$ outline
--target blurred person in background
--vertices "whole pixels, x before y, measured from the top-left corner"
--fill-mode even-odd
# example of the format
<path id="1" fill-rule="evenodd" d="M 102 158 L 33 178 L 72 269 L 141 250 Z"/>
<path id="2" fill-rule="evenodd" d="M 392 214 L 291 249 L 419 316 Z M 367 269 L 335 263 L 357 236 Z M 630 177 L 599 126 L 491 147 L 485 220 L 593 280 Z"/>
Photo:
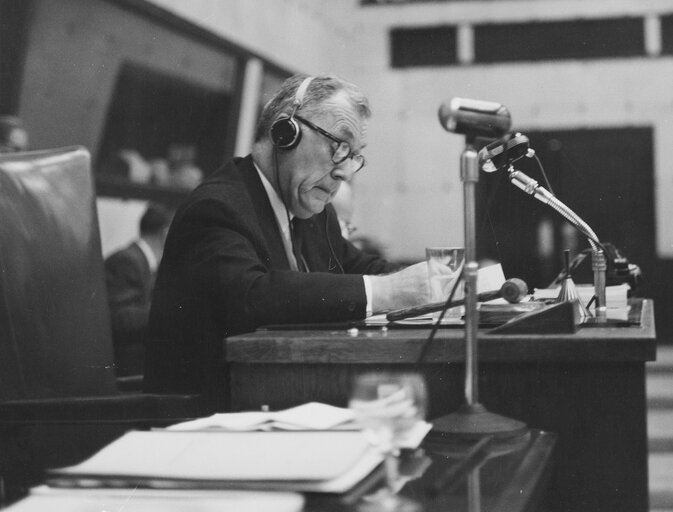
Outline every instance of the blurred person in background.
<path id="1" fill-rule="evenodd" d="M 343 182 L 332 200 L 332 204 L 336 212 L 341 229 L 342 236 L 347 239 L 364 252 L 382 258 L 386 257 L 383 247 L 376 241 L 370 237 L 357 232 L 357 226 L 353 223 L 354 213 L 354 185 L 350 182 Z"/>
<path id="2" fill-rule="evenodd" d="M 118 376 L 142 374 L 144 364 L 144 344 L 156 271 L 163 254 L 165 239 L 173 214 L 171 210 L 160 204 L 150 202 L 142 216 L 139 225 L 139 237 L 126 247 L 110 255 L 105 262 L 106 281 L 111 317 L 115 355 Z"/>

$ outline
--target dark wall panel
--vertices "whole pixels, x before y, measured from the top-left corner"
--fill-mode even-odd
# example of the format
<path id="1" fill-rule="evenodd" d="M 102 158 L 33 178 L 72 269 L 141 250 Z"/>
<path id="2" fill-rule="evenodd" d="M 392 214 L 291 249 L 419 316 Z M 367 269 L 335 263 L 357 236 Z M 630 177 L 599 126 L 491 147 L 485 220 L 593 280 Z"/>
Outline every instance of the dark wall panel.
<path id="1" fill-rule="evenodd" d="M 391 67 L 396 68 L 401 68 L 417 66 L 437 66 L 457 64 L 456 37 L 457 29 L 453 26 L 438 26 L 436 27 L 410 28 L 399 28 L 391 30 L 390 34 L 391 54 Z"/>
<path id="2" fill-rule="evenodd" d="M 479 25 L 475 27 L 475 62 L 489 63 L 513 61 L 527 61 L 573 59 L 587 59 L 638 56 L 645 56 L 644 29 L 643 19 L 639 17 L 626 18 L 517 23 L 493 24 Z"/>
<path id="3" fill-rule="evenodd" d="M 661 21 L 662 52 L 666 54 L 673 54 L 673 14 L 669 15 L 661 16 Z"/>

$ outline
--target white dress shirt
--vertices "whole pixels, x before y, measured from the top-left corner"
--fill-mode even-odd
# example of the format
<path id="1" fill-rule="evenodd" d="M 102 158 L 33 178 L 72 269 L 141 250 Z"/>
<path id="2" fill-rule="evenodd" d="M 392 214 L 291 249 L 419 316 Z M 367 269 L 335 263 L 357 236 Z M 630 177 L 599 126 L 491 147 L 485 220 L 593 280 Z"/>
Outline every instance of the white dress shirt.
<path id="1" fill-rule="evenodd" d="M 135 242 L 141 250 L 146 258 L 148 262 L 151 273 L 156 273 L 158 266 L 158 261 L 153 251 L 147 242 L 143 238 L 138 238 Z"/>
<path id="2" fill-rule="evenodd" d="M 292 219 L 295 216 L 287 210 L 282 200 L 272 185 L 256 164 L 253 162 L 261 180 L 270 202 L 280 229 L 285 250 L 288 260 L 293 270 L 298 270 L 296 259 L 293 251 L 291 234 L 288 219 Z M 372 299 L 371 281 L 366 274 L 363 278 L 367 302 L 366 311 L 367 316 L 372 316 Z"/>

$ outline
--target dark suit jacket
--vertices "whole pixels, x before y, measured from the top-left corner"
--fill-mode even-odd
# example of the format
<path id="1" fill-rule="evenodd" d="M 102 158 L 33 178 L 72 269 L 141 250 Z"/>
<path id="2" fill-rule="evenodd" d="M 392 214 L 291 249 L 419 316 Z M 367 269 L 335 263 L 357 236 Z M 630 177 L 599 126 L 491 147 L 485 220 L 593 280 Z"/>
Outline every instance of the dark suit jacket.
<path id="1" fill-rule="evenodd" d="M 135 242 L 127 247 L 112 254 L 105 261 L 106 282 L 110 309 L 116 363 L 118 375 L 140 374 L 143 370 L 144 342 L 148 322 L 154 277 L 151 272 L 147 258 Z"/>
<path id="2" fill-rule="evenodd" d="M 394 270 L 391 265 L 378 257 L 365 254 L 342 237 L 334 209 L 329 204 L 321 214 L 300 222 L 303 255 L 311 272 L 306 273 L 291 271 L 276 218 L 252 159 L 248 157 L 235 159 L 217 171 L 193 191 L 176 213 L 169 231 L 157 278 L 152 306 L 146 358 L 145 389 L 152 392 L 208 392 L 216 390 L 221 397 L 224 393 L 221 371 L 214 366 L 220 360 L 222 342 L 225 337 L 253 330 L 262 325 L 285 323 L 306 323 L 360 319 L 365 316 L 366 300 L 362 274 L 377 274 Z"/>

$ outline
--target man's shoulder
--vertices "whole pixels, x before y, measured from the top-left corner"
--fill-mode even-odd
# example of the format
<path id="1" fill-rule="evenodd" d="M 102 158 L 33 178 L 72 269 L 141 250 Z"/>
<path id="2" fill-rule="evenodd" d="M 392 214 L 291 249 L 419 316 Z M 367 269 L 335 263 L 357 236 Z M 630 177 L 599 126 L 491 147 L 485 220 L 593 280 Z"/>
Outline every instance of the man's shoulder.
<path id="1" fill-rule="evenodd" d="M 187 204 L 192 204 L 199 201 L 210 199 L 222 202 L 228 202 L 233 198 L 237 198 L 247 192 L 246 179 L 248 174 L 255 169 L 251 159 L 236 157 L 223 165 L 206 178 L 201 184 L 192 191 L 185 202 Z"/>
<path id="2" fill-rule="evenodd" d="M 258 199 L 261 182 L 250 157 L 244 158 L 234 158 L 214 172 L 187 197 L 176 213 L 175 220 L 180 220 L 197 218 L 226 217 L 231 218 L 250 217 L 255 209 L 255 203 Z"/>

